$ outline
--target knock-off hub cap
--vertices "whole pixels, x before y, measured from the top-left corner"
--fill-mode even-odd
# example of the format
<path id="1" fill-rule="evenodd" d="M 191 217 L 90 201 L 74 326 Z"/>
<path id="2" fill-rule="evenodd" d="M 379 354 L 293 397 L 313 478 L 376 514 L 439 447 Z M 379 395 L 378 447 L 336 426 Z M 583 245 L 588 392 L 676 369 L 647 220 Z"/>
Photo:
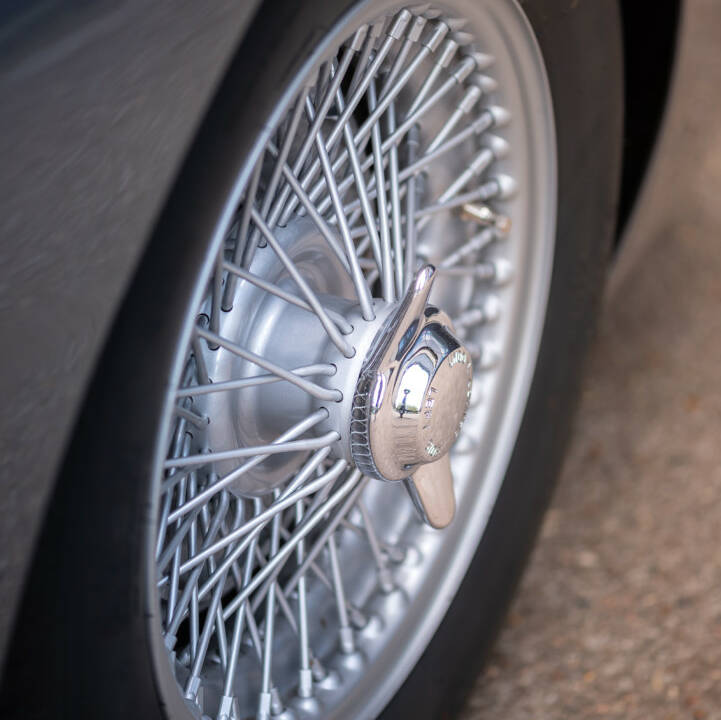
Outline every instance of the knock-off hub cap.
<path id="1" fill-rule="evenodd" d="M 400 306 L 379 334 L 361 373 L 355 392 L 351 425 L 351 448 L 355 464 L 367 474 L 383 480 L 397 481 L 404 480 L 414 502 L 426 522 L 435 527 L 445 527 L 452 519 L 455 507 L 452 480 L 447 454 L 459 433 L 471 396 L 472 372 L 470 354 L 455 336 L 449 316 L 426 302 L 436 273 L 434 268 L 426 264 L 417 274 Z"/>

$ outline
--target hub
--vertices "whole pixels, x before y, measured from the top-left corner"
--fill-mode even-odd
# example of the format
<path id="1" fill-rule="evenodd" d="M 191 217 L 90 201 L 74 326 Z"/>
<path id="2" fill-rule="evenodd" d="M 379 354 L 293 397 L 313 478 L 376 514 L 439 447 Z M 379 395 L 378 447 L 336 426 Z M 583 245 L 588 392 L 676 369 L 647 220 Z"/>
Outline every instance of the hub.
<path id="1" fill-rule="evenodd" d="M 203 344 L 208 374 L 215 384 L 239 378 L 251 379 L 265 376 L 270 382 L 199 397 L 199 408 L 212 420 L 207 429 L 207 443 L 210 448 L 251 447 L 271 443 L 291 427 L 323 406 L 329 409 L 338 405 L 332 401 L 321 402 L 294 385 L 269 377 L 268 371 L 222 347 L 208 352 Z M 245 280 L 236 283 L 230 311 L 220 314 L 220 334 L 253 353 L 287 369 L 322 367 L 318 373 L 299 371 L 306 379 L 332 389 L 340 387 L 341 377 L 339 363 L 346 360 L 335 348 L 315 314 L 289 303 L 275 294 Z M 301 275 L 327 308 L 351 319 L 355 300 L 354 288 L 344 267 L 308 219 L 298 219 L 284 228 L 275 228 L 276 238 Z M 281 485 L 306 459 L 305 453 L 283 453 L 270 456 L 240 476 L 230 489 L 240 496 L 261 495 Z M 300 293 L 284 265 L 271 247 L 258 248 L 248 270 L 250 275 L 298 297 Z M 230 460 L 215 464 L 217 472 L 223 476 L 241 466 L 242 461 Z M 354 330 L 348 337 L 353 345 L 358 333 Z M 311 432 L 327 432 L 330 428 L 315 427 Z"/>
<path id="2" fill-rule="evenodd" d="M 453 513 L 449 464 L 443 460 L 457 436 L 469 402 L 472 373 L 469 354 L 454 335 L 449 316 L 426 303 L 436 273 L 432 266 L 422 267 L 401 303 L 374 302 L 375 319 L 367 322 L 361 316 L 347 271 L 310 224 L 300 220 L 277 234 L 284 249 L 327 311 L 342 320 L 345 342 L 354 352 L 342 352 L 332 341 L 316 315 L 249 281 L 239 282 L 233 297 L 233 310 L 223 314 L 221 333 L 261 358 L 272 358 L 275 365 L 297 372 L 329 392 L 319 398 L 290 383 L 276 381 L 271 377 L 235 391 L 206 396 L 204 410 L 213 420 L 207 431 L 208 448 L 271 444 L 293 425 L 323 408 L 328 416 L 309 431 L 318 435 L 334 431 L 340 436 L 331 449 L 333 456 L 344 458 L 368 475 L 387 481 L 405 481 L 423 517 L 433 525 L 447 525 Z M 263 494 L 280 485 L 307 460 L 307 452 L 273 454 L 240 475 L 231 490 L 242 496 Z M 268 374 L 261 367 L 221 347 L 205 354 L 209 374 L 215 383 L 238 377 L 251 379 Z M 264 247 L 256 252 L 248 274 L 298 297 L 298 289 L 275 252 Z M 436 493 L 442 486 L 445 509 L 442 513 L 411 478 L 428 465 L 424 475 Z M 243 463 L 235 459 L 216 463 L 219 474 L 230 473 Z"/>

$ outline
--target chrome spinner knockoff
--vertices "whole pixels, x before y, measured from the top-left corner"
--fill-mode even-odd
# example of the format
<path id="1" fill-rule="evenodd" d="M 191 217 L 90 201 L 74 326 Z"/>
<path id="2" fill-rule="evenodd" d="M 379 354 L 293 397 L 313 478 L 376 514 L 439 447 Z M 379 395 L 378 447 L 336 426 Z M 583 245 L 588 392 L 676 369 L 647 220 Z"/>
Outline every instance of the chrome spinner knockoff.
<path id="1" fill-rule="evenodd" d="M 460 430 L 470 399 L 472 379 L 472 366 L 469 353 L 456 337 L 449 316 L 427 302 L 436 270 L 427 264 L 418 271 L 398 309 L 379 333 L 356 386 L 351 423 L 351 448 L 355 464 L 367 474 L 388 481 L 404 481 L 417 507 L 427 522 L 435 527 L 446 527 L 454 517 L 455 501 L 448 453 Z"/>

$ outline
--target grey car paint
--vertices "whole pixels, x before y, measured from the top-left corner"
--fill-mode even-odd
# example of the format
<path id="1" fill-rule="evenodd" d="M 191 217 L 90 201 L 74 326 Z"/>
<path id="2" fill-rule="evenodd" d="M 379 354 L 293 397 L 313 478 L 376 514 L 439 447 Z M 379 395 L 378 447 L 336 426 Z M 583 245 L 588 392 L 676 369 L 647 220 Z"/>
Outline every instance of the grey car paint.
<path id="1" fill-rule="evenodd" d="M 217 0 L 210 4 L 183 0 L 74 2 L 24 0 L 3 3 L 0 10 L 0 327 L 3 338 L 0 355 L 0 510 L 0 659 L 4 655 L 22 581 L 52 485 L 90 376 L 117 309 L 180 164 L 225 67 L 249 23 L 259 0 Z"/>

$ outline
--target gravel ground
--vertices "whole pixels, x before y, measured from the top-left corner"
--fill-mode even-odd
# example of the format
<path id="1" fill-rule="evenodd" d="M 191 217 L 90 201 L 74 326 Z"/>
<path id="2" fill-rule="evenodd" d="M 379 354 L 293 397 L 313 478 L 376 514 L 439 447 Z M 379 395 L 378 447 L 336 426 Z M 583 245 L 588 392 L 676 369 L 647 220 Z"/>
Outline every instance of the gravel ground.
<path id="1" fill-rule="evenodd" d="M 721 4 L 716 0 L 690 0 L 686 5 L 680 57 L 669 113 L 652 172 L 610 281 L 599 335 L 591 357 L 575 434 L 560 484 L 536 549 L 497 646 L 462 715 L 462 720 L 622 718 L 626 720 L 721 719 L 721 280 Z"/>

